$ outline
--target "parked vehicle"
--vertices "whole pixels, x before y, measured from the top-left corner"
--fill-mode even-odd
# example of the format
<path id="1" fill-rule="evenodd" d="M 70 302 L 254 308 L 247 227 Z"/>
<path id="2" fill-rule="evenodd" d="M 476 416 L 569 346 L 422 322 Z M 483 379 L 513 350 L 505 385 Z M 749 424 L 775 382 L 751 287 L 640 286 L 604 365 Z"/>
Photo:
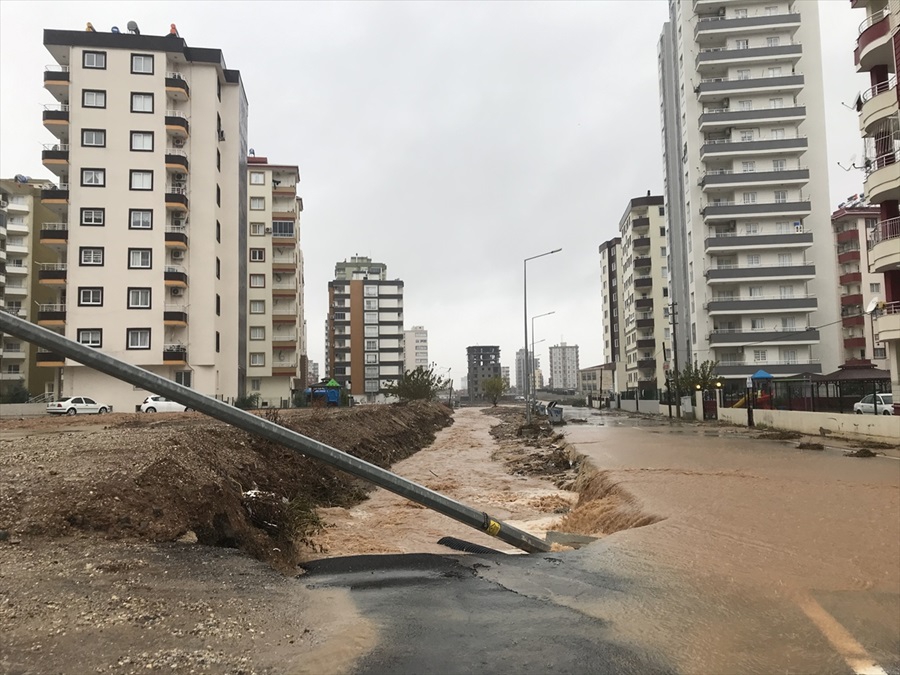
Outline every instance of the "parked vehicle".
<path id="1" fill-rule="evenodd" d="M 97 402 L 92 398 L 78 396 L 80 397 L 70 397 L 56 401 L 47 404 L 46 411 L 50 414 L 64 414 L 69 416 L 79 414 L 104 414 L 113 410 L 112 406 Z"/>
<path id="2" fill-rule="evenodd" d="M 866 396 L 858 402 L 854 404 L 853 408 L 855 414 L 874 414 L 873 405 L 873 397 L 877 396 L 878 399 L 877 404 L 878 414 L 889 415 L 893 415 L 893 402 L 892 393 L 887 393 L 883 394 L 870 394 Z"/>
<path id="3" fill-rule="evenodd" d="M 153 395 L 147 397 L 140 406 L 140 411 L 145 413 L 166 412 L 190 412 L 191 409 L 181 404 L 158 395 Z"/>

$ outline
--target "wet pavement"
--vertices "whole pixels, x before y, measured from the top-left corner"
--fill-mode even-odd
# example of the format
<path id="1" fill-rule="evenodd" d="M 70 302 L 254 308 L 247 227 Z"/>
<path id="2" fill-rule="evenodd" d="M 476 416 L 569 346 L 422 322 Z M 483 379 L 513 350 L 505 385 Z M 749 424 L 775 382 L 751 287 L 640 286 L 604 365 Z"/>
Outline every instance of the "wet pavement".
<path id="1" fill-rule="evenodd" d="M 588 424 L 566 426 L 567 440 L 639 501 L 642 509 L 662 519 L 653 525 L 615 533 L 581 550 L 529 556 L 423 555 L 346 557 L 310 563 L 301 581 L 312 588 L 345 588 L 361 614 L 378 628 L 376 647 L 355 666 L 358 673 L 900 673 L 900 461 L 890 458 L 856 459 L 831 451 L 799 451 L 793 443 L 752 438 L 739 429 L 706 427 L 624 415 L 588 413 Z"/>

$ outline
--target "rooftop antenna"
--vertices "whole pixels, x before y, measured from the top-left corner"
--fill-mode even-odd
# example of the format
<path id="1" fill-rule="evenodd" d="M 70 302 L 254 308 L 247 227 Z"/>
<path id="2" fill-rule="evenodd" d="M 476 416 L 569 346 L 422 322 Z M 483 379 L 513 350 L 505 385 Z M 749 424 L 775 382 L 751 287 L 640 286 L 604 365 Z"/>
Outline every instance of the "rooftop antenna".
<path id="1" fill-rule="evenodd" d="M 127 21 L 127 29 L 130 34 L 140 35 L 140 30 L 137 23 L 133 20 Z"/>

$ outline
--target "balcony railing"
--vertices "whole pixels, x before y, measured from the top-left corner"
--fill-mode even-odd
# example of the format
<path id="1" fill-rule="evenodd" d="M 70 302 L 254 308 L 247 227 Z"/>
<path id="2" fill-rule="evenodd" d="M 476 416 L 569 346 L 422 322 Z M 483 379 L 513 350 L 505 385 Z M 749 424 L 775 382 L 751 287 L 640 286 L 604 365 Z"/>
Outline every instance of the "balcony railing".
<path id="1" fill-rule="evenodd" d="M 883 9 L 872 14 L 859 24 L 858 33 L 860 35 L 866 31 L 870 27 L 877 23 L 889 15 L 890 11 L 889 7 L 884 7 Z"/>
<path id="2" fill-rule="evenodd" d="M 711 266 L 706 270 L 739 269 L 755 269 L 771 267 L 779 267 L 783 268 L 807 266 L 812 263 L 806 262 L 775 262 L 773 263 L 769 263 L 754 265 L 726 264 L 720 264 Z"/>
<path id="3" fill-rule="evenodd" d="M 67 271 L 67 263 L 38 263 L 39 270 L 44 271 Z"/>
<path id="4" fill-rule="evenodd" d="M 165 117 L 174 117 L 184 119 L 186 120 L 188 118 L 184 112 L 176 110 L 165 110 Z"/>
<path id="5" fill-rule="evenodd" d="M 52 112 L 69 112 L 70 106 L 67 104 L 44 104 L 43 107 L 45 111 Z"/>
<path id="6" fill-rule="evenodd" d="M 38 312 L 66 312 L 66 304 L 38 304 Z"/>
<path id="7" fill-rule="evenodd" d="M 900 217 L 896 217 L 887 220 L 881 221 L 870 230 L 868 234 L 868 248 L 870 249 L 880 242 L 900 238 Z"/>
<path id="8" fill-rule="evenodd" d="M 890 165 L 897 164 L 900 160 L 900 151 L 894 151 L 877 156 L 873 159 L 867 159 L 865 163 L 865 170 L 866 176 L 868 176 L 875 171 Z"/>
<path id="9" fill-rule="evenodd" d="M 51 64 L 44 67 L 45 72 L 69 72 L 70 70 L 69 66 L 65 65 L 55 64 Z"/>
<path id="10" fill-rule="evenodd" d="M 862 92 L 861 99 L 864 103 L 868 101 L 880 94 L 896 87 L 897 81 L 896 75 L 892 75 L 888 80 L 877 84 Z"/>
<path id="11" fill-rule="evenodd" d="M 42 146 L 44 151 L 59 152 L 69 152 L 69 145 L 56 143 L 57 144 L 43 144 Z"/>

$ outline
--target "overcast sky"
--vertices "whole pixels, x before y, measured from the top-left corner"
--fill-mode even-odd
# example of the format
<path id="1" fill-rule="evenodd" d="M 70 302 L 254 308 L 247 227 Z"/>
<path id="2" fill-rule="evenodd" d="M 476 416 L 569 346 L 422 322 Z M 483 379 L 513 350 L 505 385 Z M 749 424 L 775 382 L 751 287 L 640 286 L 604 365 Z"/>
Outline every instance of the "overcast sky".
<path id="1" fill-rule="evenodd" d="M 165 34 L 173 21 L 190 46 L 222 48 L 228 67 L 240 70 L 250 105 L 250 148 L 274 162 L 300 165 L 305 211 L 301 222 L 310 359 L 323 364 L 327 287 L 337 261 L 359 254 L 387 264 L 389 277 L 405 281 L 405 326 L 422 324 L 429 330 L 430 358 L 458 380 L 465 372 L 467 345 L 499 344 L 503 363 L 514 371 L 514 354 L 523 344 L 523 259 L 562 246 L 563 252 L 528 263 L 528 315 L 556 312 L 536 322 L 537 352 L 546 367 L 548 346 L 564 341 L 579 345 L 581 367 L 603 363 L 598 244 L 616 235 L 618 222 L 629 198 L 663 190 L 656 51 L 668 4 L 663 0 L 572 2 L 27 2 L 0 1 L 0 176 L 54 177 L 41 166 L 40 145 L 54 140 L 41 124 L 41 104 L 53 101 L 42 85 L 43 66 L 53 61 L 41 43 L 43 28 L 82 30 L 88 20 L 101 32 L 135 19 L 144 34 Z M 864 12 L 852 10 L 846 0 L 821 1 L 831 206 L 862 189 L 862 173 L 836 167 L 862 152 L 856 113 L 847 109 L 865 80 L 853 71 L 853 47 Z"/>

